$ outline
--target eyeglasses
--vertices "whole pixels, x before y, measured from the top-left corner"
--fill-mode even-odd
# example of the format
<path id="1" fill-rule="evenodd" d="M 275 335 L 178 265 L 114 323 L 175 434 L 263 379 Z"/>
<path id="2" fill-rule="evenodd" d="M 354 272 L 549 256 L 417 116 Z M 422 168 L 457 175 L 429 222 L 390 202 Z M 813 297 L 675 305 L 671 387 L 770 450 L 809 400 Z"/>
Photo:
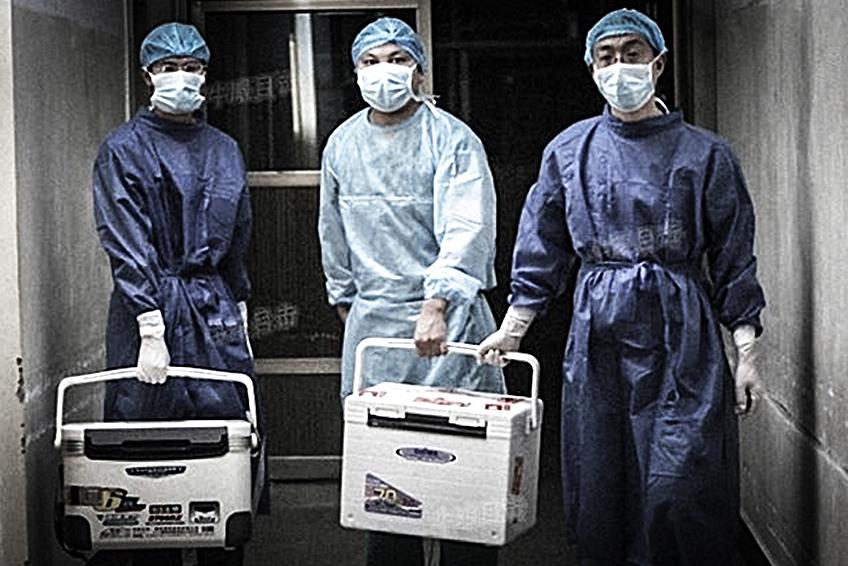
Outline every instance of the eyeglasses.
<path id="1" fill-rule="evenodd" d="M 193 61 L 181 63 L 175 62 L 165 61 L 154 63 L 150 68 L 150 72 L 154 74 L 165 73 L 170 73 L 182 70 L 185 72 L 199 74 L 205 71 L 206 66 L 201 63 Z"/>

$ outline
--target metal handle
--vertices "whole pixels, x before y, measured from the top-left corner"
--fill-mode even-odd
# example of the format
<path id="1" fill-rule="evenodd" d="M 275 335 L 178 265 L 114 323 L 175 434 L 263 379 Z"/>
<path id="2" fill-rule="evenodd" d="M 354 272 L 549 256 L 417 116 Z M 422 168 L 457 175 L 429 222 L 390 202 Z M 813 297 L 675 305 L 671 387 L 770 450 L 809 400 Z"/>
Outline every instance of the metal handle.
<path id="1" fill-rule="evenodd" d="M 415 350 L 414 340 L 403 338 L 389 338 L 369 337 L 360 341 L 356 348 L 352 391 L 357 392 L 362 389 L 364 357 L 366 349 L 381 348 Z M 530 365 L 532 370 L 531 393 L 531 408 L 530 423 L 532 430 L 538 426 L 538 397 L 540 370 L 540 365 L 537 359 L 529 354 L 517 352 L 505 352 L 502 357 L 506 360 L 526 363 Z M 459 354 L 477 357 L 477 345 L 455 342 L 447 342 L 447 350 L 449 354 Z"/>
<path id="2" fill-rule="evenodd" d="M 137 379 L 137 368 L 131 367 L 63 378 L 59 384 L 57 392 L 56 421 L 56 428 L 54 445 L 57 449 L 61 448 L 62 440 L 62 429 L 64 421 L 64 399 L 66 390 L 73 386 L 125 379 Z M 247 389 L 248 405 L 248 419 L 253 428 L 254 434 L 257 429 L 257 420 L 255 393 L 253 382 L 249 377 L 244 374 L 197 368 L 181 367 L 172 366 L 167 369 L 167 377 L 187 377 L 187 378 L 234 382 L 242 384 Z"/>

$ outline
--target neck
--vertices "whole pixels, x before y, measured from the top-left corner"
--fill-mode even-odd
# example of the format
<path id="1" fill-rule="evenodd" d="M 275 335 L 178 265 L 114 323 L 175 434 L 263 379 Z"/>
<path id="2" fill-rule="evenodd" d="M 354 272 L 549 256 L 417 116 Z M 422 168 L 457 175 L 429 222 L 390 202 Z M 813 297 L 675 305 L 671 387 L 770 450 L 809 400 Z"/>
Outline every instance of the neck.
<path id="1" fill-rule="evenodd" d="M 369 119 L 374 125 L 386 126 L 398 124 L 406 120 L 411 117 L 422 103 L 411 98 L 408 103 L 398 110 L 390 113 L 382 112 L 373 108 L 369 110 Z"/>
<path id="2" fill-rule="evenodd" d="M 612 115 L 623 122 L 637 122 L 646 119 L 660 116 L 664 113 L 656 106 L 653 96 L 648 102 L 637 110 L 632 112 L 623 112 L 611 107 L 610 108 Z"/>
<path id="3" fill-rule="evenodd" d="M 152 110 L 154 114 L 165 119 L 176 122 L 185 124 L 189 124 L 194 123 L 194 118 L 193 113 L 177 114 L 173 114 L 165 112 L 156 107 L 153 107 Z"/>

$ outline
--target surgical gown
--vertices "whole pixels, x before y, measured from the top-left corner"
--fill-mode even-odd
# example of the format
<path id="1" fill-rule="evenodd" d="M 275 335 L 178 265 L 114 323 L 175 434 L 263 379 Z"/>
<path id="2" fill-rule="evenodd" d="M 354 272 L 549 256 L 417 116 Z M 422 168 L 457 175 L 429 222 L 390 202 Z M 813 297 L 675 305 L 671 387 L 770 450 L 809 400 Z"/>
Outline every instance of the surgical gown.
<path id="1" fill-rule="evenodd" d="M 345 327 L 342 360 L 342 397 L 352 392 L 355 347 L 361 339 L 371 336 L 411 338 L 424 301 L 435 297 L 447 300 L 447 341 L 478 343 L 497 327 L 482 292 L 495 286 L 494 266 L 495 240 L 495 195 L 492 178 L 481 142 L 465 124 L 443 111 L 423 103 L 411 117 L 398 125 L 378 126 L 369 121 L 367 108 L 351 117 L 333 132 L 323 153 L 322 166 L 319 231 L 329 304 L 351 306 Z M 504 388 L 500 369 L 477 365 L 474 359 L 456 354 L 426 360 L 408 351 L 375 351 L 367 356 L 363 369 L 364 385 L 391 381 L 499 392 Z"/>
<path id="2" fill-rule="evenodd" d="M 734 381 L 725 355 L 719 323 L 730 329 L 747 323 L 761 332 L 760 311 L 765 305 L 753 254 L 754 212 L 740 168 L 726 141 L 685 123 L 678 112 L 633 123 L 623 123 L 606 111 L 602 116 L 576 124 L 559 135 L 545 150 L 539 179 L 526 197 L 514 253 L 511 304 L 543 311 L 551 298 L 562 292 L 571 264 L 579 263 L 570 333 L 564 358 L 563 417 L 563 462 L 566 512 L 582 565 L 709 566 L 733 563 L 734 528 L 738 520 L 738 437 L 734 403 Z"/>
<path id="3" fill-rule="evenodd" d="M 101 241 L 110 260 L 114 283 L 108 317 L 106 355 L 109 368 L 136 366 L 140 343 L 136 315 L 158 309 L 163 314 L 171 365 L 227 370 L 253 376 L 253 367 L 237 302 L 248 299 L 249 285 L 244 260 L 250 236 L 251 216 L 245 171 L 236 141 L 201 120 L 186 125 L 159 117 L 143 108 L 133 118 L 110 134 L 100 147 L 93 174 L 95 220 Z M 186 419 L 195 418 L 244 418 L 244 388 L 229 383 L 169 377 L 164 385 L 148 385 L 133 379 L 112 383 L 107 388 L 105 414 L 108 420 Z"/>

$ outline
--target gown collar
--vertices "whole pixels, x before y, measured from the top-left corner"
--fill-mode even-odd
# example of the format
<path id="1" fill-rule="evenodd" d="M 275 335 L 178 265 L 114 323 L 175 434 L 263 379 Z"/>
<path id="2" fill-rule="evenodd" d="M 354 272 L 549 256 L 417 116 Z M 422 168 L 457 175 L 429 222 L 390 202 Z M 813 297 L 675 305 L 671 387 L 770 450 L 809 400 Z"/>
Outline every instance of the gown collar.
<path id="1" fill-rule="evenodd" d="M 430 112 L 425 103 L 421 103 L 415 112 L 402 122 L 396 124 L 386 125 L 380 125 L 373 123 L 370 119 L 370 109 L 366 109 L 364 114 L 365 122 L 369 128 L 378 133 L 383 133 L 395 131 L 407 128 L 411 126 L 415 123 L 421 120 L 425 111 Z"/>
<path id="2" fill-rule="evenodd" d="M 672 129 L 682 123 L 682 112 L 678 111 L 672 111 L 666 114 L 641 120 L 637 122 L 624 122 L 617 118 L 611 113 L 609 105 L 606 105 L 602 116 L 602 122 L 610 129 L 620 135 L 628 137 L 641 137 Z"/>
<path id="3" fill-rule="evenodd" d="M 205 118 L 201 112 L 196 112 L 194 122 L 190 123 L 183 123 L 170 120 L 157 115 L 147 107 L 140 107 L 136 114 L 136 118 L 153 128 L 160 131 L 167 132 L 191 132 L 198 131 L 205 126 Z"/>

